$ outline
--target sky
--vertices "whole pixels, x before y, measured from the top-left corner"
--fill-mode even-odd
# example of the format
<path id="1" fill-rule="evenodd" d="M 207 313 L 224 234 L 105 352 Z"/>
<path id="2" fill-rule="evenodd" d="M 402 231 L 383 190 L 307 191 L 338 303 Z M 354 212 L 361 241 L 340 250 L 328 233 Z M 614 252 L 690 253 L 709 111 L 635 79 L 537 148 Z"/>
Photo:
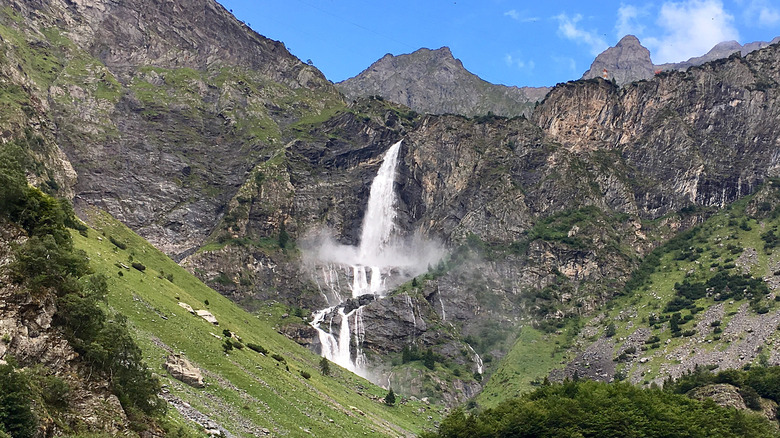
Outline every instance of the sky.
<path id="1" fill-rule="evenodd" d="M 331 81 L 338 82 L 355 76 L 386 54 L 401 55 L 423 48 L 436 49 L 446 45 L 469 71 L 492 83 L 519 86 L 548 86 L 580 78 L 597 55 L 620 40 L 626 34 L 635 34 L 650 51 L 653 63 L 678 62 L 704 54 L 720 41 L 735 40 L 743 44 L 755 41 L 769 41 L 780 35 L 780 0 L 683 0 L 654 2 L 622 1 L 547 1 L 471 0 L 398 0 L 392 1 L 356 0 L 217 0 L 227 9 L 261 35 L 283 42 L 291 53 L 304 61 L 311 61 Z"/>

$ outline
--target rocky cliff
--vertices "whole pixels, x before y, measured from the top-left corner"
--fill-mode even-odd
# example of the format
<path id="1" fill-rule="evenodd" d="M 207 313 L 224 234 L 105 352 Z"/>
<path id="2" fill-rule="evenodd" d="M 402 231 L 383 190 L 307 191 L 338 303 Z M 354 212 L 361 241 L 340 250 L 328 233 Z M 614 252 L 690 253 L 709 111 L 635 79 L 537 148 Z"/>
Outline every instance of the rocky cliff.
<path id="1" fill-rule="evenodd" d="M 165 3 L 84 1 L 73 4 L 55 0 L 39 2 L 13 2 L 1 14 L 6 53 L 5 91 L 12 103 L 7 109 L 5 138 L 15 137 L 24 129 L 50 151 L 43 152 L 58 192 L 68 195 L 75 193 L 76 204 L 99 205 L 134 228 L 171 255 L 178 256 L 196 248 L 208 236 L 223 207 L 239 187 L 256 160 L 269 154 L 279 140 L 280 126 L 341 100 L 339 94 L 319 71 L 298 61 L 279 43 L 257 35 L 213 1 Z M 28 123 L 13 123 L 21 115 Z M 19 64 L 18 71 L 6 67 Z"/>
<path id="2" fill-rule="evenodd" d="M 588 71 L 583 74 L 582 79 L 589 79 L 602 77 L 606 69 L 606 79 L 615 80 L 618 85 L 623 85 L 631 82 L 648 79 L 658 72 L 676 70 L 683 71 L 691 67 L 701 65 L 708 62 L 726 58 L 738 52 L 743 56 L 780 41 L 780 37 L 774 39 L 770 42 L 754 42 L 742 45 L 735 41 L 727 41 L 716 44 L 709 52 L 701 56 L 675 63 L 655 64 L 651 61 L 649 50 L 643 46 L 634 35 L 626 35 L 613 47 L 609 48 L 597 56 Z"/>
<path id="3" fill-rule="evenodd" d="M 535 102 L 541 99 L 547 91 L 548 87 L 511 87 L 488 83 L 465 69 L 460 60 L 454 58 L 448 46 L 436 50 L 420 49 L 410 54 L 394 56 L 387 54 L 358 75 L 337 84 L 340 90 L 350 99 L 378 95 L 422 113 L 441 114 L 461 114 L 467 116 L 484 115 L 490 113 L 509 117 L 530 114 Z"/>

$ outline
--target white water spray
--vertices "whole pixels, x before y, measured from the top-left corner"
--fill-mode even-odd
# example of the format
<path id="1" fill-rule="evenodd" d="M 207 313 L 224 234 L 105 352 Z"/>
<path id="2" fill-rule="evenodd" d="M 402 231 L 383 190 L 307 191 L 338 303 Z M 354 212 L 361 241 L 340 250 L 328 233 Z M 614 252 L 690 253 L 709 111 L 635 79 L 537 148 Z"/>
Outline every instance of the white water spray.
<path id="1" fill-rule="evenodd" d="M 380 295 L 384 290 L 381 261 L 383 254 L 390 244 L 396 229 L 395 221 L 396 217 L 394 183 L 399 150 L 402 142 L 400 141 L 391 146 L 384 155 L 382 164 L 371 186 L 367 208 L 363 220 L 360 244 L 357 250 L 357 260 L 351 262 L 352 277 L 351 296 L 357 298 L 366 294 Z M 338 307 L 338 313 L 341 317 L 341 323 L 338 332 L 338 337 L 334 336 L 332 330 L 325 331 L 322 326 L 327 315 L 336 310 L 332 307 L 315 312 L 311 325 L 317 329 L 323 356 L 337 364 L 361 375 L 365 374 L 365 359 L 361 348 L 365 333 L 361 306 L 346 315 L 343 307 Z M 354 361 L 350 353 L 352 338 L 350 330 L 350 318 L 353 319 L 355 351 Z"/>

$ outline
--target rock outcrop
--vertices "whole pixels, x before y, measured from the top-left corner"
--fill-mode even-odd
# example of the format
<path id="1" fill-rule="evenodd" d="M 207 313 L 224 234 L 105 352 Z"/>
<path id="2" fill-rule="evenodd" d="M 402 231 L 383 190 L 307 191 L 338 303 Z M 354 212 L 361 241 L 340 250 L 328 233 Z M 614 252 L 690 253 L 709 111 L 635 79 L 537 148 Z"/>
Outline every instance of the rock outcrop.
<path id="1" fill-rule="evenodd" d="M 450 113 L 469 116 L 484 115 L 490 113 L 503 116 L 529 115 L 535 103 L 543 98 L 549 88 L 545 87 L 512 87 L 488 83 L 465 69 L 460 60 L 454 58 L 448 46 L 434 50 L 423 48 L 409 54 L 395 56 L 387 54 L 358 75 L 337 84 L 340 90 L 350 99 L 377 95 L 396 103 L 401 104 L 421 113 L 442 114 Z"/>
<path id="2" fill-rule="evenodd" d="M 639 40 L 634 35 L 626 35 L 613 47 L 609 48 L 597 56 L 591 65 L 589 70 L 584 73 L 583 79 L 601 78 L 605 74 L 609 80 L 614 79 L 620 85 L 639 80 L 651 78 L 654 74 L 654 66 L 651 60 L 649 50 L 640 44 Z"/>
<path id="3" fill-rule="evenodd" d="M 750 53 L 780 41 L 780 36 L 769 42 L 754 42 L 742 45 L 735 41 L 725 41 L 717 44 L 706 54 L 683 61 L 674 63 L 654 64 L 651 59 L 649 50 L 641 45 L 637 37 L 630 35 L 626 35 L 613 47 L 607 49 L 596 57 L 590 68 L 583 74 L 582 79 L 602 78 L 614 81 L 621 86 L 631 82 L 649 79 L 660 72 L 676 70 L 683 71 L 691 67 L 726 58 L 736 53 L 744 56 Z"/>
<path id="4" fill-rule="evenodd" d="M 172 377 L 181 381 L 186 384 L 197 388 L 201 388 L 205 387 L 200 369 L 191 364 L 188 359 L 178 354 L 174 354 L 168 356 L 163 366 L 170 373 Z"/>

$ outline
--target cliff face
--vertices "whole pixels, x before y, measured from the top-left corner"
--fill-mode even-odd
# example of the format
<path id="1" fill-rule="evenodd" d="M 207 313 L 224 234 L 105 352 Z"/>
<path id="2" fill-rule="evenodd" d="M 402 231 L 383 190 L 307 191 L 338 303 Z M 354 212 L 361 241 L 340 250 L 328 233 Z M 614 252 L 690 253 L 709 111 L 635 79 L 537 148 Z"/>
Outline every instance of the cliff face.
<path id="1" fill-rule="evenodd" d="M 243 181 L 247 171 L 279 141 L 280 127 L 341 100 L 337 92 L 316 69 L 302 63 L 282 46 L 251 31 L 212 0 L 170 3 L 81 1 L 73 4 L 55 0 L 36 2 L 14 2 L 3 12 L 4 40 L 16 42 L 8 47 L 8 57 L 19 61 L 21 72 L 6 71 L 7 79 L 21 88 L 18 99 L 35 122 L 26 131 L 42 139 L 41 144 L 60 146 L 40 155 L 60 158 L 61 165 L 51 165 L 59 192 L 75 196 L 76 203 L 99 205 L 127 223 L 173 257 L 193 250 L 208 236 L 223 207 Z M 7 132 L 9 138 L 23 129 L 18 127 Z"/>
<path id="2" fill-rule="evenodd" d="M 686 73 L 666 73 L 651 81 L 643 81 L 618 89 L 601 80 L 573 83 L 556 88 L 535 112 L 533 120 L 556 141 L 569 150 L 603 149 L 615 151 L 625 165 L 638 211 L 645 217 L 656 217 L 683 207 L 687 204 L 723 206 L 753 191 L 767 176 L 777 176 L 778 166 L 773 140 L 779 133 L 777 128 L 766 123 L 776 112 L 777 67 L 770 61 L 778 55 L 778 46 L 773 46 L 742 58 L 738 56 L 693 68 Z"/>
<path id="3" fill-rule="evenodd" d="M 549 88 L 511 87 L 488 83 L 465 69 L 460 61 L 454 58 L 449 48 L 443 47 L 436 50 L 420 49 L 410 54 L 395 56 L 387 54 L 358 75 L 337 84 L 340 90 L 350 99 L 378 95 L 419 112 L 435 114 L 461 114 L 469 117 L 491 113 L 509 117 L 530 114 L 534 104 L 544 96 Z"/>
<path id="4" fill-rule="evenodd" d="M 691 58 L 685 61 L 661 64 L 655 64 L 651 61 L 649 50 L 643 46 L 634 35 L 626 35 L 613 47 L 609 48 L 597 56 L 588 71 L 583 74 L 582 79 L 602 78 L 604 69 L 607 71 L 607 80 L 614 80 L 620 86 L 631 82 L 650 79 L 657 72 L 678 70 L 683 72 L 690 67 L 699 66 L 708 62 L 727 58 L 736 53 L 740 53 L 742 56 L 780 41 L 780 36 L 769 42 L 758 41 L 742 45 L 735 41 L 725 41 L 717 44 L 708 52 L 701 56 Z"/>

